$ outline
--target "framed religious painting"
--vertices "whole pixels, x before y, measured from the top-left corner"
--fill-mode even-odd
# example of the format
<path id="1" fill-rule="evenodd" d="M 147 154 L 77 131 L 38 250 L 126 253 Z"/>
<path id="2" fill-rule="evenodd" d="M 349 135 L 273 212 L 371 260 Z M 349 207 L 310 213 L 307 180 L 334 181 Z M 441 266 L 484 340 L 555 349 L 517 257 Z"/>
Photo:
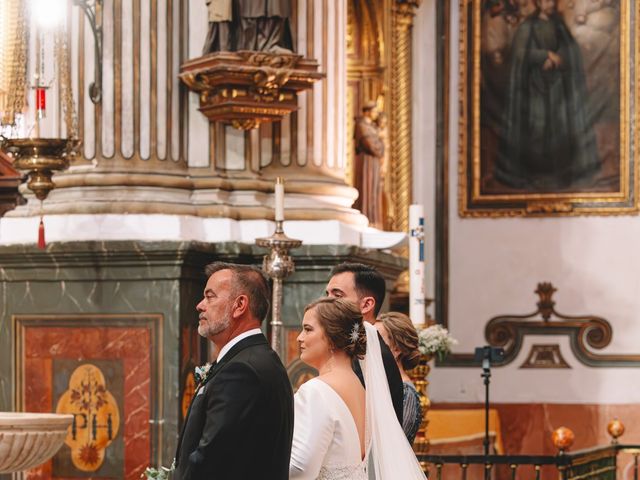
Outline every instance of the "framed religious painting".
<path id="1" fill-rule="evenodd" d="M 637 157 L 637 107 L 638 45 L 636 20 L 640 11 L 640 2 L 629 0 L 460 0 L 459 48 L 460 58 L 460 122 L 460 169 L 459 210 L 462 217 L 489 216 L 526 216 L 637 213 L 636 191 L 638 178 Z"/>

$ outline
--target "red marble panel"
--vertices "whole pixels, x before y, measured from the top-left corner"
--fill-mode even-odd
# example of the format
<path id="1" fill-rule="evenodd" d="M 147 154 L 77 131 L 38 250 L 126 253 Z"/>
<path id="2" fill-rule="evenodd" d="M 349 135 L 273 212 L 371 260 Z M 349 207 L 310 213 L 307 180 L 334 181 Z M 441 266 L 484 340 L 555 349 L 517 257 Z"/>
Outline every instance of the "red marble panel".
<path id="1" fill-rule="evenodd" d="M 50 358 L 26 358 L 24 364 L 24 399 L 25 411 L 51 411 L 52 407 L 52 362 Z"/>
<path id="2" fill-rule="evenodd" d="M 80 361 L 119 359 L 123 363 L 124 405 L 120 405 L 123 430 L 124 452 L 124 479 L 137 480 L 150 463 L 151 441 L 151 428 L 149 422 L 151 417 L 152 331 L 148 325 L 137 327 L 94 326 L 90 327 L 76 326 L 72 327 L 46 326 L 41 323 L 36 327 L 29 326 L 24 328 L 24 392 L 23 404 L 26 411 L 51 412 L 55 410 L 52 397 L 53 389 L 52 383 L 55 373 L 53 369 L 53 359 L 66 359 Z M 28 473 L 27 478 L 31 480 L 49 479 L 66 480 L 60 477 L 52 477 L 52 461 Z"/>
<path id="3" fill-rule="evenodd" d="M 30 412 L 50 412 L 54 411 L 52 404 L 53 381 L 52 368 L 52 362 L 51 358 L 27 358 L 24 363 L 24 410 Z M 34 471 L 30 472 L 29 477 L 30 480 L 38 480 L 51 478 L 52 462 L 47 462 Z"/>

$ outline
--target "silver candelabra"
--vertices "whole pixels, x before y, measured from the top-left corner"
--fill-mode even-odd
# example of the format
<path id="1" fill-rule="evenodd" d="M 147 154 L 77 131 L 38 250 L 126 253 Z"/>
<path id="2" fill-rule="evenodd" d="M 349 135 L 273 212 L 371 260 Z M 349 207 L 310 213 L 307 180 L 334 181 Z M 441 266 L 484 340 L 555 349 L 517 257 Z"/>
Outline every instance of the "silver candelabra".
<path id="1" fill-rule="evenodd" d="M 283 280 L 295 271 L 295 265 L 293 260 L 289 254 L 290 249 L 299 247 L 303 241 L 295 239 L 287 237 L 283 230 L 283 221 L 277 219 L 276 224 L 276 229 L 273 235 L 269 237 L 256 239 L 256 244 L 261 247 L 267 248 L 271 251 L 263 257 L 263 269 L 269 277 L 273 279 L 272 304 L 271 337 L 271 346 L 284 362 L 285 360 L 285 354 L 282 339 L 282 330 L 283 324 L 281 318 L 282 297 L 283 293 Z"/>

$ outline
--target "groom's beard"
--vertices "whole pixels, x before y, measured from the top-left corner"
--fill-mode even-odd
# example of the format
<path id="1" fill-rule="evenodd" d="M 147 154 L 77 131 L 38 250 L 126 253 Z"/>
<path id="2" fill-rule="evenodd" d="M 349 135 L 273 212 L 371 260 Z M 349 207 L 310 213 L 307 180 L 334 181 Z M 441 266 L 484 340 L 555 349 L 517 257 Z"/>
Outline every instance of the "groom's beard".
<path id="1" fill-rule="evenodd" d="M 209 338 L 220 333 L 225 330 L 230 326 L 231 320 L 231 316 L 230 311 L 226 311 L 222 318 L 217 321 L 211 321 L 207 318 L 205 318 L 205 323 L 198 325 L 198 334 L 203 337 Z"/>

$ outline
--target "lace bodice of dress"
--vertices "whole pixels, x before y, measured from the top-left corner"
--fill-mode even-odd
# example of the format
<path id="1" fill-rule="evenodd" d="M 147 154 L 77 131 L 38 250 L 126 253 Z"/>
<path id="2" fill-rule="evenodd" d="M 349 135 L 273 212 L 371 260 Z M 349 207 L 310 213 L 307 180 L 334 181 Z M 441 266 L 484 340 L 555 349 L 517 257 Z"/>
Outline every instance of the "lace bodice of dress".
<path id="1" fill-rule="evenodd" d="M 307 382 L 299 388 L 295 396 L 294 432 L 290 468 L 290 479 L 301 480 L 368 480 L 366 471 L 367 459 L 361 460 L 360 441 L 355 422 L 348 408 L 340 396 L 330 386 L 320 379 L 315 378 Z"/>
<path id="2" fill-rule="evenodd" d="M 322 467 L 316 480 L 368 480 L 368 476 L 366 470 L 364 462 L 360 465 L 340 467 Z"/>

